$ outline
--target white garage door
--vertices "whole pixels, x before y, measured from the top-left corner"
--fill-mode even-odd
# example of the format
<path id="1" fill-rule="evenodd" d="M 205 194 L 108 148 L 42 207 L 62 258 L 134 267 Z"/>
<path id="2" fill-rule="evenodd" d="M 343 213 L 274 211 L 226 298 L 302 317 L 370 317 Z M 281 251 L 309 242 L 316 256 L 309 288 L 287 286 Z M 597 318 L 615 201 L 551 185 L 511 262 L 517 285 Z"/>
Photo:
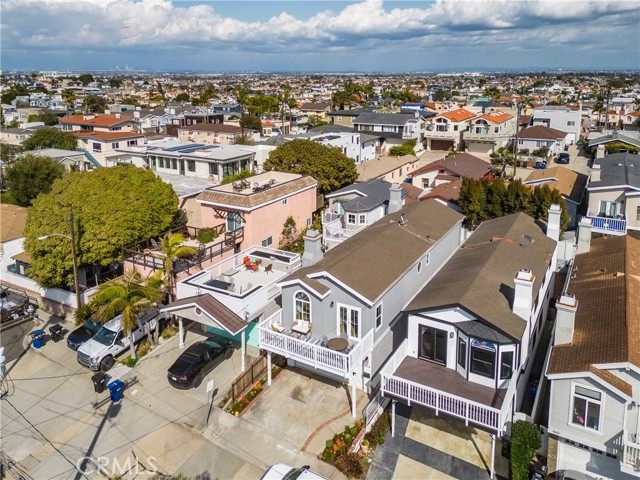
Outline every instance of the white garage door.
<path id="1" fill-rule="evenodd" d="M 558 443 L 557 462 L 557 470 L 560 471 L 569 469 L 583 472 L 596 478 L 607 479 L 616 479 L 627 478 L 620 470 L 619 461 L 602 454 L 595 452 L 590 449 L 586 449 L 566 443 L 563 439 L 559 439 Z"/>
<path id="2" fill-rule="evenodd" d="M 488 154 L 492 153 L 493 149 L 493 144 L 486 143 L 468 142 L 467 145 L 467 149 L 468 153 L 473 154 Z"/>

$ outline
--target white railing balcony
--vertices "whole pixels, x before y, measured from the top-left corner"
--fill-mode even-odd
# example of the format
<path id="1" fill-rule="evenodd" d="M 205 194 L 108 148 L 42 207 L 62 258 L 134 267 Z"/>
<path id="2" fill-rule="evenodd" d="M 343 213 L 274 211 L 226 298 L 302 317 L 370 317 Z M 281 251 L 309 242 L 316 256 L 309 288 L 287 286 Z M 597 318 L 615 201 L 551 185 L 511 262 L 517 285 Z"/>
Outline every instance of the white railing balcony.
<path id="1" fill-rule="evenodd" d="M 381 390 L 385 396 L 390 395 L 406 400 L 408 404 L 415 403 L 435 409 L 436 414 L 443 412 L 455 416 L 464 420 L 467 426 L 469 422 L 489 428 L 500 433 L 503 429 L 503 418 L 501 410 L 427 386 L 394 375 L 394 373 L 407 355 L 408 351 L 408 343 L 406 339 L 381 370 Z"/>
<path id="2" fill-rule="evenodd" d="M 638 475 L 638 471 L 640 471 L 640 435 L 636 433 L 630 433 L 625 430 L 624 435 L 623 447 L 624 451 L 621 460 L 621 467 L 624 472 L 634 475 Z"/>
<path id="3" fill-rule="evenodd" d="M 323 224 L 332 223 L 340 220 L 342 216 L 335 212 L 326 211 L 326 209 L 322 214 L 322 222 Z"/>
<path id="4" fill-rule="evenodd" d="M 611 218 L 595 215 L 589 212 L 586 217 L 592 221 L 592 232 L 616 235 L 625 235 L 627 231 L 627 220 L 619 218 Z"/>
<path id="5" fill-rule="evenodd" d="M 310 366 L 316 369 L 339 375 L 349 379 L 355 367 L 361 363 L 373 346 L 373 331 L 369 332 L 346 353 L 336 351 L 322 346 L 320 340 L 310 336 L 299 338 L 286 331 L 282 321 L 282 310 L 279 310 L 259 324 L 259 348 L 278 354 Z M 272 327 L 278 324 L 283 331 L 277 331 Z"/>

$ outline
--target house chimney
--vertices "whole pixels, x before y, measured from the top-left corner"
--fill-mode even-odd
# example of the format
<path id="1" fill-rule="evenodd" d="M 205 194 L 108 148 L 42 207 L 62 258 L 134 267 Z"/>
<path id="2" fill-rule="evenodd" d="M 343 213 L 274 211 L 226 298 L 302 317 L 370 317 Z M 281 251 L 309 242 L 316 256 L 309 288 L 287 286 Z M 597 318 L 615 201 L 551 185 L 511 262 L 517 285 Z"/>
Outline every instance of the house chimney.
<path id="1" fill-rule="evenodd" d="M 561 207 L 556 204 L 552 204 L 548 210 L 547 229 L 546 235 L 555 241 L 559 241 L 560 235 L 561 211 Z"/>
<path id="2" fill-rule="evenodd" d="M 575 297 L 576 296 L 563 294 L 556 302 L 556 307 L 557 311 L 555 323 L 554 344 L 563 344 L 572 343 L 575 321 L 575 316 L 578 302 Z"/>
<path id="3" fill-rule="evenodd" d="M 316 263 L 323 258 L 322 241 L 322 236 L 316 229 L 309 229 L 304 237 L 304 252 L 302 258 L 302 267 L 310 266 Z"/>
<path id="4" fill-rule="evenodd" d="M 603 144 L 599 144 L 596 151 L 596 159 L 603 159 L 605 156 L 605 147 Z"/>
<path id="5" fill-rule="evenodd" d="M 591 176 L 590 181 L 590 183 L 599 182 L 601 181 L 601 165 L 595 162 L 592 166 Z"/>
<path id="6" fill-rule="evenodd" d="M 592 231 L 592 222 L 590 218 L 582 217 L 578 226 L 577 239 L 577 254 L 585 253 L 589 252 L 590 248 L 591 237 Z"/>
<path id="7" fill-rule="evenodd" d="M 535 277 L 530 269 L 521 269 L 514 279 L 515 289 L 512 312 L 527 321 L 529 321 L 533 299 L 533 286 Z"/>
<path id="8" fill-rule="evenodd" d="M 107 115 L 109 115 L 111 113 L 110 109 L 105 109 L 104 113 Z"/>
<path id="9" fill-rule="evenodd" d="M 134 118 L 140 118 L 140 110 L 135 110 L 133 113 Z"/>
<path id="10" fill-rule="evenodd" d="M 388 208 L 388 214 L 394 213 L 398 211 L 402 208 L 403 203 L 402 202 L 402 189 L 401 185 L 397 183 L 393 183 L 390 187 L 389 201 Z"/>

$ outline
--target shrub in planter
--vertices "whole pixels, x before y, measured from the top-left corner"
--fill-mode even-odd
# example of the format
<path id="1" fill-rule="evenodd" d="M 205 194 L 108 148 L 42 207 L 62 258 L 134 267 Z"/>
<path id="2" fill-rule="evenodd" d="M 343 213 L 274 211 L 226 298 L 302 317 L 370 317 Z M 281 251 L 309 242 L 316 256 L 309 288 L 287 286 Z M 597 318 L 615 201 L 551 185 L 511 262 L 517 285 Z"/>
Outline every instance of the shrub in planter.
<path id="1" fill-rule="evenodd" d="M 322 459 L 329 462 L 333 461 L 333 460 L 335 457 L 335 453 L 330 449 L 325 449 L 325 450 L 322 455 Z"/>
<path id="2" fill-rule="evenodd" d="M 335 462 L 337 468 L 349 478 L 358 478 L 362 476 L 364 472 L 364 468 L 360 459 L 356 454 L 346 454 L 337 458 Z"/>
<path id="3" fill-rule="evenodd" d="M 201 244 L 205 244 L 211 242 L 217 238 L 218 234 L 216 230 L 211 228 L 203 228 L 197 234 L 196 238 Z"/>
<path id="4" fill-rule="evenodd" d="M 510 462 L 511 478 L 515 480 L 527 480 L 529 477 L 529 464 L 536 450 L 540 448 L 541 444 L 541 434 L 538 426 L 532 423 L 524 421 L 516 421 L 512 428 L 511 435 L 511 451 Z"/>
<path id="5" fill-rule="evenodd" d="M 388 413 L 383 413 L 378 419 L 370 431 L 366 434 L 365 438 L 374 446 L 384 444 L 384 439 L 386 435 L 390 430 L 390 424 L 389 417 Z"/>

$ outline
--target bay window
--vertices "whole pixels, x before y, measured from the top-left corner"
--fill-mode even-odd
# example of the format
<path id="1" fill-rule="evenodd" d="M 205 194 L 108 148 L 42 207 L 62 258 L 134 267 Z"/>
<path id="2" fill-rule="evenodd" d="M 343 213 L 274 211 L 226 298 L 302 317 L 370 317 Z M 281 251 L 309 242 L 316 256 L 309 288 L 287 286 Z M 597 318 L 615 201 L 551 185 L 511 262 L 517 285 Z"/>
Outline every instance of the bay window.
<path id="1" fill-rule="evenodd" d="M 478 340 L 473 340 L 471 344 L 471 354 L 470 371 L 475 374 L 489 378 L 495 378 L 495 373 L 496 353 L 495 346 L 491 343 Z"/>

